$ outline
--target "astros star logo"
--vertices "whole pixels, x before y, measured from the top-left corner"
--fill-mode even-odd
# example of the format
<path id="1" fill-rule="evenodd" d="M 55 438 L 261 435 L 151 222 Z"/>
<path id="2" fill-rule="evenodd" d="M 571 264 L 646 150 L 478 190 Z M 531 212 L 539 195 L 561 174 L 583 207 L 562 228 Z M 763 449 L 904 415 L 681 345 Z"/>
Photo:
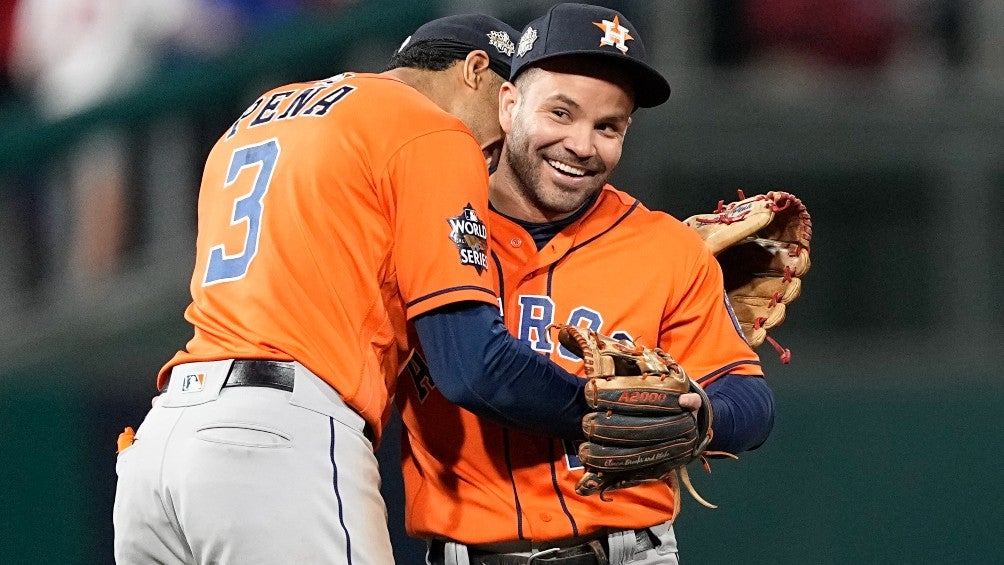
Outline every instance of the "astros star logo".
<path id="1" fill-rule="evenodd" d="M 607 20 L 602 20 L 602 22 L 591 22 L 596 26 L 605 32 L 600 41 L 600 46 L 608 45 L 615 47 L 623 53 L 627 54 L 628 48 L 626 41 L 635 39 L 630 34 L 628 29 L 620 24 L 619 17 L 615 15 L 613 21 Z"/>

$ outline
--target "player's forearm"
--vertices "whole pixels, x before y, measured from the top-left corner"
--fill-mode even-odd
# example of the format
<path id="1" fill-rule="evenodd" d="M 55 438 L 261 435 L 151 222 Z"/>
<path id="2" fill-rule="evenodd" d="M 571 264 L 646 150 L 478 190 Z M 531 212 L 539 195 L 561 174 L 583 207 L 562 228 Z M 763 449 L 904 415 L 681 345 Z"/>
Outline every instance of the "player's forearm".
<path id="1" fill-rule="evenodd" d="M 711 400 L 714 411 L 714 421 L 712 427 L 714 435 L 708 449 L 724 451 L 735 454 L 757 448 L 766 440 L 772 428 L 774 420 L 774 401 L 772 392 L 764 378 L 733 375 L 726 375 L 708 386 L 706 390 Z"/>
<path id="2" fill-rule="evenodd" d="M 511 336 L 502 323 L 495 308 L 489 305 L 471 303 L 456 307 L 442 308 L 417 318 L 414 322 L 432 378 L 440 392 L 450 401 L 480 416 L 499 424 L 535 434 L 574 439 L 582 438 L 581 419 L 587 408 L 583 393 L 584 381 L 565 371 Z"/>

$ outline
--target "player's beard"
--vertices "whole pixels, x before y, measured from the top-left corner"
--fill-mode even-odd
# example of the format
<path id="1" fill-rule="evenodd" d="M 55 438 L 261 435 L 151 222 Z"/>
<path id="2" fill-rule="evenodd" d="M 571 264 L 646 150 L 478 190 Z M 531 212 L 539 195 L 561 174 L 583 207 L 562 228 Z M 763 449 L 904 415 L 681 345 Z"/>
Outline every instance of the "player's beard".
<path id="1" fill-rule="evenodd" d="M 544 161 L 547 157 L 540 152 L 531 150 L 529 146 L 529 139 L 514 130 L 508 136 L 505 144 L 506 158 L 514 178 L 516 189 L 523 199 L 548 218 L 558 220 L 576 211 L 599 190 L 603 187 L 610 174 L 606 171 L 593 175 L 591 186 L 574 190 L 566 189 L 552 183 L 545 184 L 541 176 L 542 167 L 551 167 Z"/>

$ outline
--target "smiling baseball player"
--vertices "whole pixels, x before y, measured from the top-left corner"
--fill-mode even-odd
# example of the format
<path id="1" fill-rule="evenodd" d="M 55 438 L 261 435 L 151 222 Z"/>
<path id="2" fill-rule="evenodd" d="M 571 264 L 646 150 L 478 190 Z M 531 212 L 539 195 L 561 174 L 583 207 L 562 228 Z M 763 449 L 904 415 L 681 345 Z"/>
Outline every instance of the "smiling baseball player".
<path id="1" fill-rule="evenodd" d="M 611 9 L 579 4 L 559 4 L 525 27 L 515 51 L 511 81 L 501 88 L 500 120 L 507 135 L 498 169 L 490 178 L 492 264 L 497 265 L 505 320 L 510 332 L 539 353 L 573 371 L 582 371 L 582 361 L 547 329 L 554 323 L 582 327 L 664 350 L 706 390 L 714 411 L 712 448 L 736 453 L 757 447 L 766 440 L 773 422 L 773 400 L 757 358 L 731 315 L 718 262 L 694 230 L 668 215 L 648 209 L 636 199 L 606 183 L 618 163 L 635 108 L 656 106 L 667 100 L 670 90 L 665 78 L 648 64 L 640 35 L 624 15 Z M 679 508 L 679 490 L 657 480 L 600 496 L 580 487 L 584 472 L 577 443 L 508 429 L 451 405 L 439 394 L 436 368 L 428 372 L 415 359 L 410 379 L 401 379 L 398 399 L 406 429 L 404 463 L 408 533 L 429 540 L 430 564 L 673 564 L 678 562 L 674 524 Z"/>
<path id="2" fill-rule="evenodd" d="M 487 161 L 497 156 L 501 132 L 497 118 L 499 89 L 509 69 L 515 31 L 494 18 L 474 15 L 442 18 L 419 28 L 401 49 L 394 68 L 380 74 L 344 73 L 327 79 L 281 86 L 263 94 L 224 131 L 208 157 L 200 190 L 195 265 L 191 280 L 192 302 L 184 315 L 194 328 L 194 338 L 161 369 L 157 384 L 163 392 L 133 438 L 120 441 L 114 514 L 116 562 L 196 564 L 315 563 L 384 565 L 393 562 L 374 448 L 380 437 L 395 381 L 412 348 L 422 343 L 447 397 L 470 410 L 509 426 L 581 437 L 581 418 L 587 411 L 581 382 L 509 335 L 501 321 L 488 257 Z M 516 386 L 517 394 L 494 398 L 492 391 Z M 451 335 L 462 318 L 462 335 Z"/>

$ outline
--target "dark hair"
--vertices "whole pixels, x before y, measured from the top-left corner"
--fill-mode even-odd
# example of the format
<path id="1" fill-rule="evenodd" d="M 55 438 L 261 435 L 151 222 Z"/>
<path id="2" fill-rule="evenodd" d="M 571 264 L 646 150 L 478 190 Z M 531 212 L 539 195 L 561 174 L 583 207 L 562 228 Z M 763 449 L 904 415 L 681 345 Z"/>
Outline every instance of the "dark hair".
<path id="1" fill-rule="evenodd" d="M 434 71 L 446 70 L 456 62 L 464 60 L 474 48 L 453 41 L 437 40 L 428 40 L 419 42 L 409 45 L 402 51 L 395 52 L 384 71 L 403 67 Z"/>

